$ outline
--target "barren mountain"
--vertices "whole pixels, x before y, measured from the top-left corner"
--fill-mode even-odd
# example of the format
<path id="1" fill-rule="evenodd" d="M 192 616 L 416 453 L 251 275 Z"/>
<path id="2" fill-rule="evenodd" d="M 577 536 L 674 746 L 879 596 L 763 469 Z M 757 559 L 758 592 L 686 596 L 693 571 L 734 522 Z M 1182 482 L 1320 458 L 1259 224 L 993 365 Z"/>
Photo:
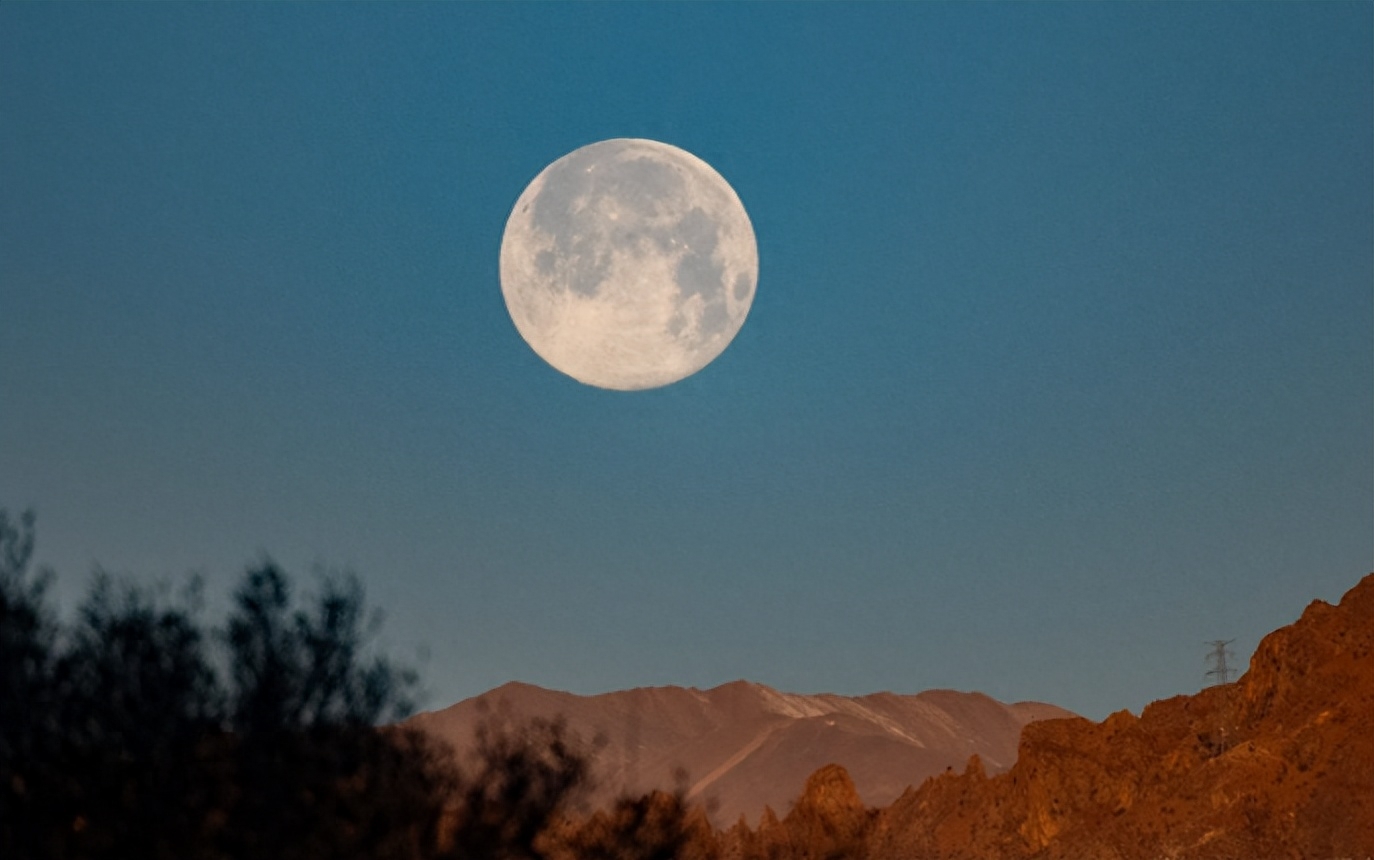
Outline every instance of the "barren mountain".
<path id="1" fill-rule="evenodd" d="M 1014 764 L 1020 730 L 1031 721 L 1074 715 L 1055 706 L 1029 702 L 1006 705 L 982 694 L 939 690 L 910 695 L 882 693 L 859 697 L 786 694 L 756 683 L 738 681 L 707 690 L 676 687 L 644 688 L 585 697 L 513 682 L 444 710 L 417 715 L 412 723 L 453 745 L 460 755 L 471 747 L 475 726 L 490 713 L 507 713 L 514 719 L 562 717 L 580 738 L 602 744 L 594 757 L 595 790 L 590 803 L 600 805 L 621 793 L 673 787 L 677 769 L 685 770 L 691 798 L 707 804 L 717 825 L 734 823 L 742 815 L 756 822 L 766 807 L 785 812 L 810 774 L 828 764 L 840 764 L 847 770 L 864 805 L 888 805 L 907 788 L 978 755 L 990 772 L 1002 772 Z"/>

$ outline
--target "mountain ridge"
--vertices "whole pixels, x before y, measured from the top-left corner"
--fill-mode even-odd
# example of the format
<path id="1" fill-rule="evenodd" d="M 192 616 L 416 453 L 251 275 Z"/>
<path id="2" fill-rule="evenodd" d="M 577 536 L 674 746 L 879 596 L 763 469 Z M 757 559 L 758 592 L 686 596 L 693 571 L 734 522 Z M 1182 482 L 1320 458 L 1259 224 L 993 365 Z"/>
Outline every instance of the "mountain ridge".
<path id="1" fill-rule="evenodd" d="M 484 719 L 564 718 L 570 730 L 584 741 L 594 741 L 592 805 L 603 805 L 618 795 L 671 787 L 680 768 L 688 773 L 682 787 L 690 799 L 707 804 L 717 825 L 758 819 L 766 807 L 784 809 L 810 774 L 829 763 L 845 766 L 865 804 L 886 806 L 908 787 L 979 755 L 993 773 L 1012 766 L 1021 729 L 1031 721 L 1074 716 L 1065 709 L 1041 702 L 1002 703 L 982 693 L 942 689 L 906 694 L 884 691 L 858 696 L 789 693 L 755 682 L 740 679 L 704 689 L 671 685 L 635 688 L 585 696 L 513 681 L 445 708 L 416 715 L 409 722 L 451 745 L 460 757 L 469 752 L 477 725 Z"/>

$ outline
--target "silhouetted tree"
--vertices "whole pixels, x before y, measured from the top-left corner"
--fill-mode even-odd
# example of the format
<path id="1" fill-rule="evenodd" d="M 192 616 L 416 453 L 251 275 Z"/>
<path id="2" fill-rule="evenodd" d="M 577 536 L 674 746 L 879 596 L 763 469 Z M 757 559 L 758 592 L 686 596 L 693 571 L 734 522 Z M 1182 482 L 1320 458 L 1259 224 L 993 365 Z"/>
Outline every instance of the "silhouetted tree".
<path id="1" fill-rule="evenodd" d="M 226 800 L 217 759 L 220 749 L 222 697 L 206 653 L 204 634 L 187 608 L 161 605 L 151 593 L 98 574 L 56 663 L 54 678 L 58 688 L 57 719 L 62 728 L 61 759 L 67 781 L 60 795 L 70 804 L 71 831 L 66 848 L 80 856 L 134 856 L 154 859 L 208 856 L 215 813 Z"/>
<path id="2" fill-rule="evenodd" d="M 714 835 L 704 817 L 695 818 L 687 805 L 684 792 L 680 789 L 673 793 L 654 791 L 640 797 L 625 797 L 617 800 L 609 810 L 598 811 L 564 838 L 567 855 L 578 860 L 677 860 L 684 857 L 707 858 L 715 856 Z"/>
<path id="3" fill-rule="evenodd" d="M 417 676 L 367 649 L 378 620 L 366 612 L 362 587 L 352 577 L 326 579 L 316 600 L 297 605 L 287 576 L 269 560 L 249 569 L 238 588 L 224 628 L 210 632 L 199 623 L 193 599 L 179 603 L 99 573 L 70 625 L 63 627 L 44 604 L 49 574 L 30 571 L 34 544 L 33 514 L 13 520 L 0 508 L 0 858 L 86 860 L 135 857 L 141 860 L 309 859 L 551 860 L 552 856 L 612 860 L 673 860 L 688 842 L 689 822 L 681 792 L 623 801 L 609 813 L 557 833 L 588 776 L 588 754 L 560 721 L 519 724 L 497 717 L 481 726 L 473 760 L 460 769 L 451 750 L 417 729 L 383 724 L 406 716 Z"/>
<path id="4" fill-rule="evenodd" d="M 453 813 L 455 823 L 447 845 L 458 858 L 489 858 L 493 860 L 543 860 L 550 855 L 540 840 L 587 780 L 589 762 L 561 721 L 533 720 L 522 726 L 516 726 L 504 715 L 494 715 L 479 724 L 472 762 L 462 779 Z"/>
<path id="5" fill-rule="evenodd" d="M 318 599 L 301 608 L 292 603 L 288 578 L 268 561 L 246 573 L 223 632 L 206 633 L 191 610 L 99 573 L 71 625 L 63 630 L 43 605 L 47 575 L 32 575 L 33 516 L 13 521 L 0 509 L 0 856 L 26 858 L 429 857 L 436 852 L 440 821 L 458 785 L 449 754 L 417 731 L 377 723 L 405 715 L 416 676 L 382 658 L 366 657 L 367 641 L 376 624 L 365 612 L 362 588 L 351 578 L 328 579 Z M 216 646 L 227 650 L 227 684 L 214 671 Z"/>
<path id="6" fill-rule="evenodd" d="M 312 610 L 292 609 L 288 579 L 269 561 L 249 572 L 235 595 L 235 606 L 224 633 L 230 652 L 229 724 L 233 732 L 234 797 L 223 833 L 233 856 L 272 856 L 282 858 L 416 856 L 433 849 L 443 809 L 456 778 L 447 770 L 450 761 L 431 740 L 407 729 L 378 730 L 376 722 L 405 715 L 416 676 L 382 658 L 362 659 L 368 629 L 361 588 L 354 579 L 330 579 Z"/>
<path id="7" fill-rule="evenodd" d="M 42 857 L 52 849 L 47 843 L 60 826 L 60 813 L 47 799 L 54 793 L 53 783 L 61 778 L 61 771 L 52 767 L 57 755 L 56 745 L 61 735 L 52 713 L 56 700 L 52 677 L 56 625 L 44 606 L 45 589 L 50 578 L 47 573 L 32 574 L 30 567 L 34 545 L 34 515 L 27 511 L 15 522 L 6 511 L 0 508 L 0 857 Z"/>
<path id="8" fill-rule="evenodd" d="M 313 611 L 291 608 L 289 582 L 281 570 L 269 561 L 249 571 L 235 595 L 235 609 L 228 622 L 225 635 L 231 654 L 231 718 L 235 729 L 249 735 L 324 726 L 369 725 L 407 715 L 412 705 L 409 695 L 416 682 L 415 673 L 378 656 L 363 664 L 362 649 L 378 620 L 365 618 L 362 588 L 354 577 L 328 579 Z"/>

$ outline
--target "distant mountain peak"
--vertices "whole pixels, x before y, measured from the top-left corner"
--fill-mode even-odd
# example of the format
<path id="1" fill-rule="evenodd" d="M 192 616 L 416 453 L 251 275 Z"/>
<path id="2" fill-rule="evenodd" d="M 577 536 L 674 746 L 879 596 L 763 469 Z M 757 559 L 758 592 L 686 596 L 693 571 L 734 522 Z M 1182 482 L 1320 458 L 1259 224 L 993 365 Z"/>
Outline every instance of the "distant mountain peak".
<path id="1" fill-rule="evenodd" d="M 1070 712 L 1044 703 L 1003 704 L 983 694 L 941 690 L 908 695 L 884 692 L 855 697 L 826 693 L 804 694 L 785 692 L 741 678 L 706 690 L 678 686 L 646 687 L 588 696 L 556 691 L 516 681 L 442 710 L 420 715 L 412 723 L 450 742 L 462 754 L 471 746 L 474 728 L 493 709 L 517 717 L 564 718 L 570 730 L 585 740 L 599 739 L 592 772 L 599 789 L 590 801 L 598 805 L 623 792 L 636 793 L 672 786 L 677 768 L 688 772 L 689 796 L 712 804 L 716 823 L 733 823 L 743 815 L 757 821 L 766 807 L 790 810 L 808 776 L 830 764 L 839 765 L 861 806 L 891 803 L 907 787 L 952 767 L 962 770 L 970 755 L 977 753 L 991 774 L 1004 770 L 1014 762 L 1021 727 L 1037 719 L 1071 716 Z"/>

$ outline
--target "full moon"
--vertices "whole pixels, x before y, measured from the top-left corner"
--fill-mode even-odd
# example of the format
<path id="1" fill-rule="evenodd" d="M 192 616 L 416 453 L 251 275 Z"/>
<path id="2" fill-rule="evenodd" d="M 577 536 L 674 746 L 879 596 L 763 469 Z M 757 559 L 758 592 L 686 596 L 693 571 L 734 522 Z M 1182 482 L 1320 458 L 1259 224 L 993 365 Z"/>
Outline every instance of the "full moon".
<path id="1" fill-rule="evenodd" d="M 534 351 L 557 370 L 587 385 L 616 390 L 640 390 L 669 385 L 699 371 L 724 351 L 742 325 L 754 298 L 758 272 L 757 248 L 752 225 L 736 193 L 706 162 L 677 147 L 647 139 L 611 139 L 581 147 L 551 163 L 524 189 L 507 221 L 500 250 L 500 279 L 505 302 L 517 330 Z"/>

